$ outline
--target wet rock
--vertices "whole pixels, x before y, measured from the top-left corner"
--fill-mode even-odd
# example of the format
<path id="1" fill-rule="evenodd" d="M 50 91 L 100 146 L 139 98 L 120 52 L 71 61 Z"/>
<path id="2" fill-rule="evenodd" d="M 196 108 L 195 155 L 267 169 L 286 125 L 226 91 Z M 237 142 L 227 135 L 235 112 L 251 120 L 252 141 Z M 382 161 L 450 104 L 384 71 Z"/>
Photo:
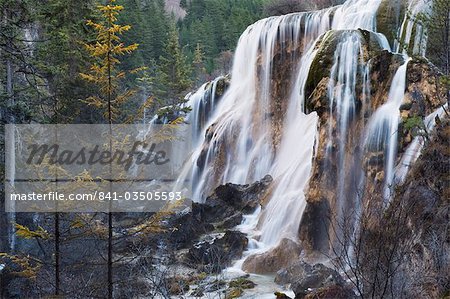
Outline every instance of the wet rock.
<path id="1" fill-rule="evenodd" d="M 216 292 L 225 287 L 226 286 L 226 282 L 222 280 L 216 280 L 206 286 L 204 289 L 205 292 L 209 293 Z"/>
<path id="2" fill-rule="evenodd" d="M 317 42 L 316 47 L 318 51 L 313 61 L 312 61 L 305 87 L 305 92 L 306 98 L 309 98 L 310 96 L 319 84 L 322 79 L 329 76 L 332 67 L 334 62 L 335 52 L 339 43 L 340 43 L 347 34 L 357 34 L 362 42 L 363 49 L 362 54 L 365 60 L 367 60 L 373 57 L 382 50 L 382 49 L 378 41 L 378 36 L 372 32 L 360 29 L 358 30 L 330 30 Z"/>
<path id="3" fill-rule="evenodd" d="M 282 239 L 279 245 L 274 249 L 264 253 L 260 254 L 253 255 L 248 257 L 243 264 L 243 270 L 247 272 L 255 273 L 260 274 L 268 274 L 277 272 L 280 269 L 286 267 L 294 261 L 298 259 L 301 252 L 302 247 L 295 242 L 289 239 Z"/>
<path id="4" fill-rule="evenodd" d="M 331 215 L 331 211 L 329 203 L 326 198 L 322 198 L 319 200 L 308 202 L 304 212 L 302 218 L 299 230 L 299 237 L 305 249 L 312 251 L 327 252 L 328 250 L 328 231 L 330 223 L 329 222 Z"/>
<path id="5" fill-rule="evenodd" d="M 392 47 L 395 39 L 396 39 L 398 30 L 402 23 L 405 10 L 406 10 L 407 4 L 404 0 L 400 1 L 382 0 L 378 9 L 376 18 L 377 26 L 377 31 L 385 35 L 389 42 Z"/>
<path id="6" fill-rule="evenodd" d="M 282 269 L 278 271 L 275 277 L 275 283 L 282 285 L 290 284 L 294 282 L 299 277 L 303 277 L 307 275 L 307 273 L 311 272 L 312 270 L 312 266 L 302 261 L 298 261 L 286 268 Z"/>
<path id="7" fill-rule="evenodd" d="M 314 289 L 327 287 L 337 285 L 342 286 L 344 285 L 344 281 L 340 275 L 336 271 L 321 264 L 316 264 L 312 266 L 305 263 L 296 263 L 290 271 L 291 274 L 298 274 L 298 277 L 289 277 L 290 280 L 292 280 L 291 287 L 294 292 L 296 296 L 295 299 L 303 298 L 307 295 Z"/>
<path id="8" fill-rule="evenodd" d="M 252 281 L 246 278 L 246 276 L 242 277 L 240 277 L 234 280 L 233 280 L 229 283 L 229 287 L 231 288 L 250 289 L 255 288 L 256 285 L 257 284 Z"/>
<path id="9" fill-rule="evenodd" d="M 214 228 L 211 224 L 201 221 L 196 217 L 194 217 L 192 212 L 187 211 L 176 214 L 169 218 L 166 224 L 168 231 L 165 235 L 168 245 L 176 249 L 185 248 L 191 245 L 200 236 L 204 234 L 213 230 Z"/>
<path id="10" fill-rule="evenodd" d="M 210 239 L 203 240 L 193 245 L 190 249 L 186 257 L 186 261 L 189 265 L 207 273 L 217 273 L 231 265 L 232 260 L 239 258 L 247 247 L 248 241 L 244 233 L 236 231 L 228 231 L 222 236 L 209 236 Z"/>
<path id="11" fill-rule="evenodd" d="M 357 297 L 352 290 L 343 286 L 339 285 L 332 285 L 330 286 L 321 288 L 314 290 L 303 298 L 306 299 L 352 299 L 357 298 Z"/>
<path id="12" fill-rule="evenodd" d="M 234 288 L 229 290 L 228 290 L 225 296 L 225 299 L 232 299 L 241 297 L 243 293 L 243 290 L 239 288 Z"/>
<path id="13" fill-rule="evenodd" d="M 442 105 L 445 104 L 446 94 L 446 90 L 440 82 L 442 75 L 436 67 L 424 59 L 414 58 L 408 63 L 407 76 L 407 88 L 405 96 L 405 102 L 411 102 L 413 106 L 409 109 L 413 113 L 424 116 L 430 114 Z"/>
<path id="14" fill-rule="evenodd" d="M 277 299 L 290 299 L 292 298 L 288 296 L 284 293 L 280 292 L 275 292 L 274 294 L 276 298 Z"/>
<path id="15" fill-rule="evenodd" d="M 229 183 L 218 187 L 214 190 L 213 194 L 206 199 L 205 203 L 193 203 L 193 214 L 203 222 L 210 223 L 218 223 L 218 226 L 225 228 L 230 228 L 238 224 L 242 221 L 242 213 L 252 213 L 260 204 L 265 195 L 265 192 L 272 183 L 272 177 L 267 174 L 262 180 L 252 184 L 242 185 L 233 184 Z"/>

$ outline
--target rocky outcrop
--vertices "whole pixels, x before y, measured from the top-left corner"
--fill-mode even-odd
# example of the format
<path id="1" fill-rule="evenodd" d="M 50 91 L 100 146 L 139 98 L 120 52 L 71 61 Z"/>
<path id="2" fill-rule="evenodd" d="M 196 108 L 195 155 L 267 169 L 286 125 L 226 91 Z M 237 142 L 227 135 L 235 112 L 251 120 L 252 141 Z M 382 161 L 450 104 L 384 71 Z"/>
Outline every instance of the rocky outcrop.
<path id="1" fill-rule="evenodd" d="M 333 35 L 343 34 L 338 31 L 328 33 L 318 45 L 319 52 L 314 60 L 307 83 L 309 95 L 306 105 L 310 111 L 317 111 L 320 117 L 319 143 L 307 197 L 308 204 L 303 214 L 299 232 L 299 237 L 304 248 L 310 252 L 314 251 L 327 252 L 330 246 L 329 239 L 333 240 L 335 232 L 331 228 L 333 223 L 329 220 L 338 218 L 341 210 L 350 211 L 355 207 L 352 199 L 360 198 L 364 194 L 369 194 L 373 203 L 382 203 L 382 194 L 375 190 L 381 190 L 384 179 L 385 152 L 375 149 L 365 152 L 364 141 L 365 128 L 372 114 L 386 102 L 394 75 L 404 60 L 402 56 L 378 49 L 373 46 L 363 50 L 364 58 L 370 65 L 370 97 L 364 96 L 364 82 L 358 81 L 356 85 L 355 112 L 349 120 L 346 136 L 339 136 L 337 120 L 331 117 L 328 95 L 329 89 L 329 77 L 335 43 Z M 422 119 L 445 102 L 445 93 L 439 82 L 441 75 L 426 59 L 413 58 L 408 64 L 407 79 L 404 101 L 400 109 L 401 123 L 399 127 L 398 142 L 399 162 L 403 152 L 413 139 L 413 132 L 411 128 L 406 128 L 402 124 L 412 117 L 418 117 Z M 338 203 L 338 176 L 345 176 L 345 184 L 342 188 L 345 197 Z M 341 150 L 338 146 L 341 142 L 344 137 L 345 151 L 344 162 L 340 165 Z M 362 177 L 366 178 L 364 187 L 360 185 Z M 332 115 L 338 115 L 334 105 Z M 368 34 L 360 31 L 363 37 Z M 314 73 L 315 68 L 321 71 Z"/>
<path id="2" fill-rule="evenodd" d="M 399 30 L 403 21 L 403 17 L 407 8 L 408 2 L 403 0 L 397 1 L 386 0 L 382 0 L 378 9 L 377 14 L 377 31 L 385 35 L 389 42 L 392 47 L 397 36 Z"/>
<path id="3" fill-rule="evenodd" d="M 248 240 L 243 233 L 231 229 L 241 223 L 244 215 L 252 213 L 264 200 L 266 194 L 272 183 L 272 177 L 268 175 L 253 184 L 239 185 L 229 183 L 217 187 L 204 203 L 192 203 L 192 208 L 181 211 L 170 216 L 164 221 L 166 231 L 153 237 L 154 243 L 163 239 L 166 247 L 175 252 L 172 256 L 175 263 L 184 263 L 201 272 L 216 273 L 231 265 L 232 261 L 240 258 L 243 252 L 247 247 Z"/>
<path id="4" fill-rule="evenodd" d="M 192 211 L 194 216 L 202 222 L 213 223 L 219 228 L 231 228 L 241 223 L 243 214 L 247 214 L 251 213 L 261 204 L 265 197 L 266 193 L 272 182 L 272 177 L 268 175 L 261 180 L 252 184 L 242 185 L 238 185 L 229 183 L 220 186 L 215 189 L 212 195 L 208 196 L 205 203 L 193 203 Z"/>
<path id="5" fill-rule="evenodd" d="M 289 239 L 283 239 L 278 246 L 271 250 L 267 252 L 260 254 L 253 255 L 248 257 L 243 264 L 242 268 L 244 271 L 259 274 L 266 274 L 275 273 L 278 269 L 286 267 L 298 259 L 301 252 L 301 246 L 297 243 Z"/>
<path id="6" fill-rule="evenodd" d="M 398 215 L 398 206 L 404 209 L 407 233 L 396 240 L 396 244 L 406 243 L 408 255 L 401 267 L 401 282 L 412 286 L 405 289 L 405 296 L 411 298 L 418 298 L 425 294 L 430 298 L 441 298 L 447 294 L 450 283 L 450 261 L 447 257 L 450 250 L 450 243 L 448 231 L 450 220 L 450 179 L 449 175 L 450 147 L 450 122 L 448 113 L 444 119 L 438 119 L 435 131 L 428 136 L 429 140 L 425 146 L 420 158 L 412 168 L 404 184 L 397 189 L 393 202 L 386 214 Z M 386 220 L 384 225 L 395 225 L 395 217 Z"/>
<path id="7" fill-rule="evenodd" d="M 213 235 L 207 236 L 201 241 L 195 244 L 190 248 L 186 258 L 186 262 L 200 271 L 208 273 L 217 273 L 231 265 L 231 261 L 241 256 L 243 252 L 247 247 L 248 241 L 244 233 L 234 231 L 227 231 L 221 236 L 217 236 Z"/>
<path id="8" fill-rule="evenodd" d="M 321 264 L 311 265 L 301 261 L 298 261 L 288 267 L 277 272 L 275 279 L 275 282 L 282 285 L 289 284 L 296 295 L 295 299 L 306 298 L 355 298 L 354 294 L 349 290 L 341 276 L 336 271 Z"/>

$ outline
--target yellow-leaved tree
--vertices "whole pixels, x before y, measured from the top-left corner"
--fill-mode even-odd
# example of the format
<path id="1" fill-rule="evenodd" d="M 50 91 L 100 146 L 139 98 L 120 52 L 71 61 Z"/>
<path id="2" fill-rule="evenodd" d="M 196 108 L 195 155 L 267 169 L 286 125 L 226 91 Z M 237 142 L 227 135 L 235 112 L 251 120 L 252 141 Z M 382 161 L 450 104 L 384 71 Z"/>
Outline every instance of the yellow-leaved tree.
<path id="1" fill-rule="evenodd" d="M 80 74 L 83 79 L 94 84 L 99 87 L 99 94 L 88 97 L 85 101 L 87 104 L 103 110 L 105 118 L 111 123 L 118 118 L 121 105 L 132 98 L 136 91 L 132 89 L 122 91 L 120 87 L 120 82 L 126 78 L 127 73 L 135 73 L 145 68 L 140 68 L 127 71 L 121 70 L 117 67 L 120 63 L 120 57 L 133 52 L 138 48 L 138 44 L 125 45 L 121 40 L 120 36 L 131 29 L 131 25 L 120 25 L 116 23 L 118 15 L 125 7 L 114 4 L 115 0 L 108 0 L 108 5 L 99 5 L 98 8 L 102 17 L 101 21 L 97 22 L 90 20 L 87 21 L 87 25 L 91 26 L 97 33 L 96 39 L 94 43 L 85 44 L 86 49 L 95 62 L 91 65 L 89 72 Z"/>
<path id="2" fill-rule="evenodd" d="M 121 90 L 120 85 L 121 81 L 126 78 L 127 71 L 120 70 L 118 66 L 120 62 L 119 58 L 124 55 L 132 53 L 138 48 L 138 44 L 125 45 L 121 39 L 121 35 L 131 29 L 131 25 L 120 25 L 116 23 L 118 15 L 125 7 L 114 4 L 115 0 L 108 0 L 107 5 L 99 5 L 98 9 L 101 15 L 101 19 L 98 23 L 91 20 L 87 20 L 87 25 L 91 26 L 96 32 L 96 38 L 95 42 L 88 44 L 84 44 L 86 49 L 94 61 L 90 68 L 89 72 L 80 74 L 83 79 L 96 85 L 99 89 L 99 94 L 88 97 L 85 101 L 87 104 L 103 110 L 106 119 L 110 125 L 118 118 L 121 105 L 133 97 L 135 90 Z M 108 298 L 113 298 L 113 219 L 111 211 L 108 212 L 108 231 L 107 278 Z M 135 69 L 127 72 L 133 73 L 139 71 L 139 69 Z M 112 146 L 110 141 L 110 151 Z"/>

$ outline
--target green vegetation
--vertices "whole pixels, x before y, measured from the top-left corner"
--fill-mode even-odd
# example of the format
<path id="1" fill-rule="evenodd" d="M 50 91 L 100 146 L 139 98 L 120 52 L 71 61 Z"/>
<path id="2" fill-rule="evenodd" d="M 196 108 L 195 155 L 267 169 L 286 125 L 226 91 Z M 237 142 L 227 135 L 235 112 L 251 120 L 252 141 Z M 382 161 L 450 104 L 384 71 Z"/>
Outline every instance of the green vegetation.
<path id="1" fill-rule="evenodd" d="M 98 123 L 104 120 L 101 109 L 89 105 L 81 100 L 99 92 L 98 88 L 82 79 L 79 73 L 85 73 L 96 59 L 89 56 L 83 45 L 95 40 L 95 32 L 85 23 L 88 19 L 94 22 L 100 18 L 97 6 L 103 2 L 99 0 L 74 1 L 20 0 L 0 0 L 1 17 L 0 22 L 0 91 L 1 111 L 4 116 L 14 116 L 15 122 L 37 121 L 51 123 L 57 121 L 67 123 Z M 116 4 L 125 8 L 117 18 L 117 24 L 129 24 L 130 28 L 123 38 L 124 45 L 139 42 L 139 47 L 117 65 L 117 70 L 122 71 L 145 67 L 145 74 L 139 73 L 130 74 L 120 82 L 120 90 L 137 90 L 125 106 L 121 107 L 129 115 L 135 114 L 148 98 L 157 99 L 152 108 L 146 109 L 146 114 L 151 115 L 160 107 L 182 103 L 185 93 L 218 74 L 227 74 L 231 65 L 232 53 L 240 35 L 248 25 L 263 17 L 264 4 L 268 0 L 194 0 L 181 3 L 187 14 L 185 18 L 177 20 L 165 11 L 164 0 L 117 0 Z"/>
<path id="2" fill-rule="evenodd" d="M 192 60 L 198 44 L 204 52 L 205 58 L 205 66 L 208 73 L 212 73 L 221 64 L 220 59 L 220 54 L 229 50 L 233 50 L 240 35 L 248 25 L 263 17 L 263 7 L 267 0 L 247 0 L 243 1 L 227 0 L 193 0 L 184 5 L 188 15 L 179 23 L 181 44 L 185 47 L 185 51 Z"/>

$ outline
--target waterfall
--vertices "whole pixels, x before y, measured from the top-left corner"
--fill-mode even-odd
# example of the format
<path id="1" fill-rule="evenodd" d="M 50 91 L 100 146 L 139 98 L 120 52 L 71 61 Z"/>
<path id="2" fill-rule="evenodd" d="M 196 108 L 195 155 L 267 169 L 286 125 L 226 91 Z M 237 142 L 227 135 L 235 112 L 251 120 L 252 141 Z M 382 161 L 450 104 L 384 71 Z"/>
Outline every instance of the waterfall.
<path id="1" fill-rule="evenodd" d="M 337 118 L 336 122 L 339 139 L 338 176 L 337 182 L 338 211 L 342 211 L 342 204 L 344 200 L 346 173 L 345 161 L 346 159 L 346 147 L 349 121 L 354 117 L 356 102 L 356 83 L 358 72 L 359 59 L 363 56 L 362 50 L 362 46 L 359 34 L 352 32 L 344 34 L 344 35 L 334 54 L 334 63 L 331 70 L 329 85 L 328 86 L 329 108 L 330 111 L 328 123 L 328 137 L 329 143 L 327 147 L 327 156 L 329 156 L 333 138 L 332 133 L 333 120 L 334 116 L 333 114 L 334 106 L 336 105 Z"/>
<path id="2" fill-rule="evenodd" d="M 408 8 L 401 26 L 398 33 L 398 36 L 394 44 L 394 48 L 395 52 L 399 52 L 406 54 L 425 56 L 426 51 L 427 31 L 417 19 L 420 13 L 429 12 L 431 11 L 431 1 L 421 0 L 409 0 Z"/>
<path id="3" fill-rule="evenodd" d="M 192 127 L 192 139 L 194 145 L 198 145 L 198 143 L 201 139 L 201 134 L 204 130 L 207 123 L 209 119 L 213 114 L 218 103 L 217 94 L 217 89 L 219 82 L 226 80 L 226 78 L 222 76 L 219 76 L 212 81 L 204 84 L 193 94 L 188 94 L 187 97 L 188 100 L 184 106 L 191 107 L 192 111 L 186 116 L 186 120 Z"/>
<path id="4" fill-rule="evenodd" d="M 395 169 L 395 179 L 400 183 L 404 181 L 409 170 L 412 165 L 418 158 L 425 143 L 425 137 L 421 135 L 417 135 L 413 140 L 407 148 L 403 155 L 401 160 Z M 442 117 L 448 107 L 448 104 L 446 104 L 424 118 L 424 127 L 426 130 L 426 132 L 421 132 L 427 134 L 432 131 L 436 124 L 436 117 Z"/>
<path id="5" fill-rule="evenodd" d="M 193 199 L 202 202 L 215 186 L 228 182 L 244 184 L 255 181 L 270 173 L 274 177 L 275 185 L 269 201 L 259 219 L 260 240 L 268 245 L 275 245 L 283 237 L 296 238 L 300 217 L 306 204 L 304 193 L 307 189 L 313 158 L 317 132 L 317 116 L 314 112 L 306 116 L 304 104 L 305 100 L 304 87 L 310 71 L 310 66 L 317 52 L 316 43 L 329 29 L 340 30 L 354 30 L 360 28 L 375 31 L 375 16 L 381 0 L 351 0 L 342 5 L 314 12 L 298 13 L 263 19 L 248 27 L 239 40 L 235 55 L 231 78 L 231 85 L 216 109 L 216 113 L 203 128 L 198 146 L 194 151 L 191 161 L 192 168 L 183 172 L 178 181 L 186 181 L 190 176 L 193 183 Z M 340 52 L 335 57 L 346 56 L 337 60 L 334 69 L 335 83 L 342 79 L 346 80 L 340 95 L 338 91 L 333 101 L 339 108 L 340 130 L 342 135 L 346 133 L 346 124 L 352 113 L 352 102 L 359 51 L 360 36 L 355 33 L 349 33 L 347 38 L 340 43 Z M 284 87 L 289 89 L 281 113 L 273 108 L 273 61 L 276 53 L 285 53 L 281 59 L 297 61 L 297 68 L 282 75 L 294 83 Z M 337 84 L 329 89 L 339 89 Z M 207 131 L 210 126 L 213 133 Z M 387 44 L 380 38 L 382 44 Z"/>
<path id="6" fill-rule="evenodd" d="M 396 169 L 398 128 L 400 117 L 400 108 L 405 94 L 407 66 L 410 60 L 397 41 L 393 50 L 404 53 L 404 63 L 396 70 L 385 102 L 372 113 L 371 98 L 371 60 L 368 52 L 372 48 L 391 50 L 386 37 L 376 31 L 376 16 L 381 0 L 348 0 L 342 5 L 312 12 L 296 13 L 263 19 L 248 27 L 241 36 L 236 49 L 231 76 L 231 84 L 218 104 L 213 98 L 208 105 L 209 94 L 205 91 L 206 85 L 190 96 L 188 104 L 193 108 L 187 119 L 195 126 L 193 133 L 195 147 L 177 183 L 190 183 L 192 187 L 192 200 L 202 202 L 220 184 L 229 183 L 242 184 L 251 183 L 269 174 L 275 179 L 264 207 L 245 217 L 244 223 L 239 227 L 250 236 L 250 248 L 258 252 L 276 246 L 283 237 L 297 240 L 301 218 L 306 206 L 306 195 L 321 137 L 325 140 L 325 161 L 336 159 L 336 170 L 328 169 L 326 165 L 321 171 L 329 171 L 336 187 L 336 200 L 334 208 L 340 212 L 351 206 L 358 212 L 361 207 L 358 190 L 363 188 L 365 177 L 362 167 L 362 156 L 365 151 L 383 151 L 385 160 L 383 196 L 385 201 L 389 200 L 391 186 L 396 182 L 396 176 L 404 177 L 408 167 L 415 159 L 415 153 Z M 321 123 L 317 113 L 308 111 L 306 105 L 307 83 L 320 48 L 332 42 L 331 68 L 326 78 L 327 113 L 325 136 L 319 135 Z M 418 41 L 418 53 L 422 54 L 427 30 L 415 28 L 411 18 L 405 17 L 397 40 L 414 39 Z M 422 0 L 415 1 L 410 7 L 416 15 L 423 10 Z M 363 117 L 362 123 L 355 129 L 353 118 Z M 421 142 L 415 139 L 411 147 L 417 149 Z"/>
<path id="7" fill-rule="evenodd" d="M 398 126 L 400 119 L 400 109 L 404 96 L 406 85 L 406 75 L 408 63 L 410 59 L 406 58 L 404 63 L 399 67 L 392 81 L 387 102 L 378 109 L 377 110 L 372 117 L 369 124 L 366 139 L 366 146 L 371 148 L 375 147 L 376 150 L 385 150 L 385 175 L 383 193 L 384 200 L 387 202 L 391 195 L 394 179 L 394 170 L 397 154 Z"/>

